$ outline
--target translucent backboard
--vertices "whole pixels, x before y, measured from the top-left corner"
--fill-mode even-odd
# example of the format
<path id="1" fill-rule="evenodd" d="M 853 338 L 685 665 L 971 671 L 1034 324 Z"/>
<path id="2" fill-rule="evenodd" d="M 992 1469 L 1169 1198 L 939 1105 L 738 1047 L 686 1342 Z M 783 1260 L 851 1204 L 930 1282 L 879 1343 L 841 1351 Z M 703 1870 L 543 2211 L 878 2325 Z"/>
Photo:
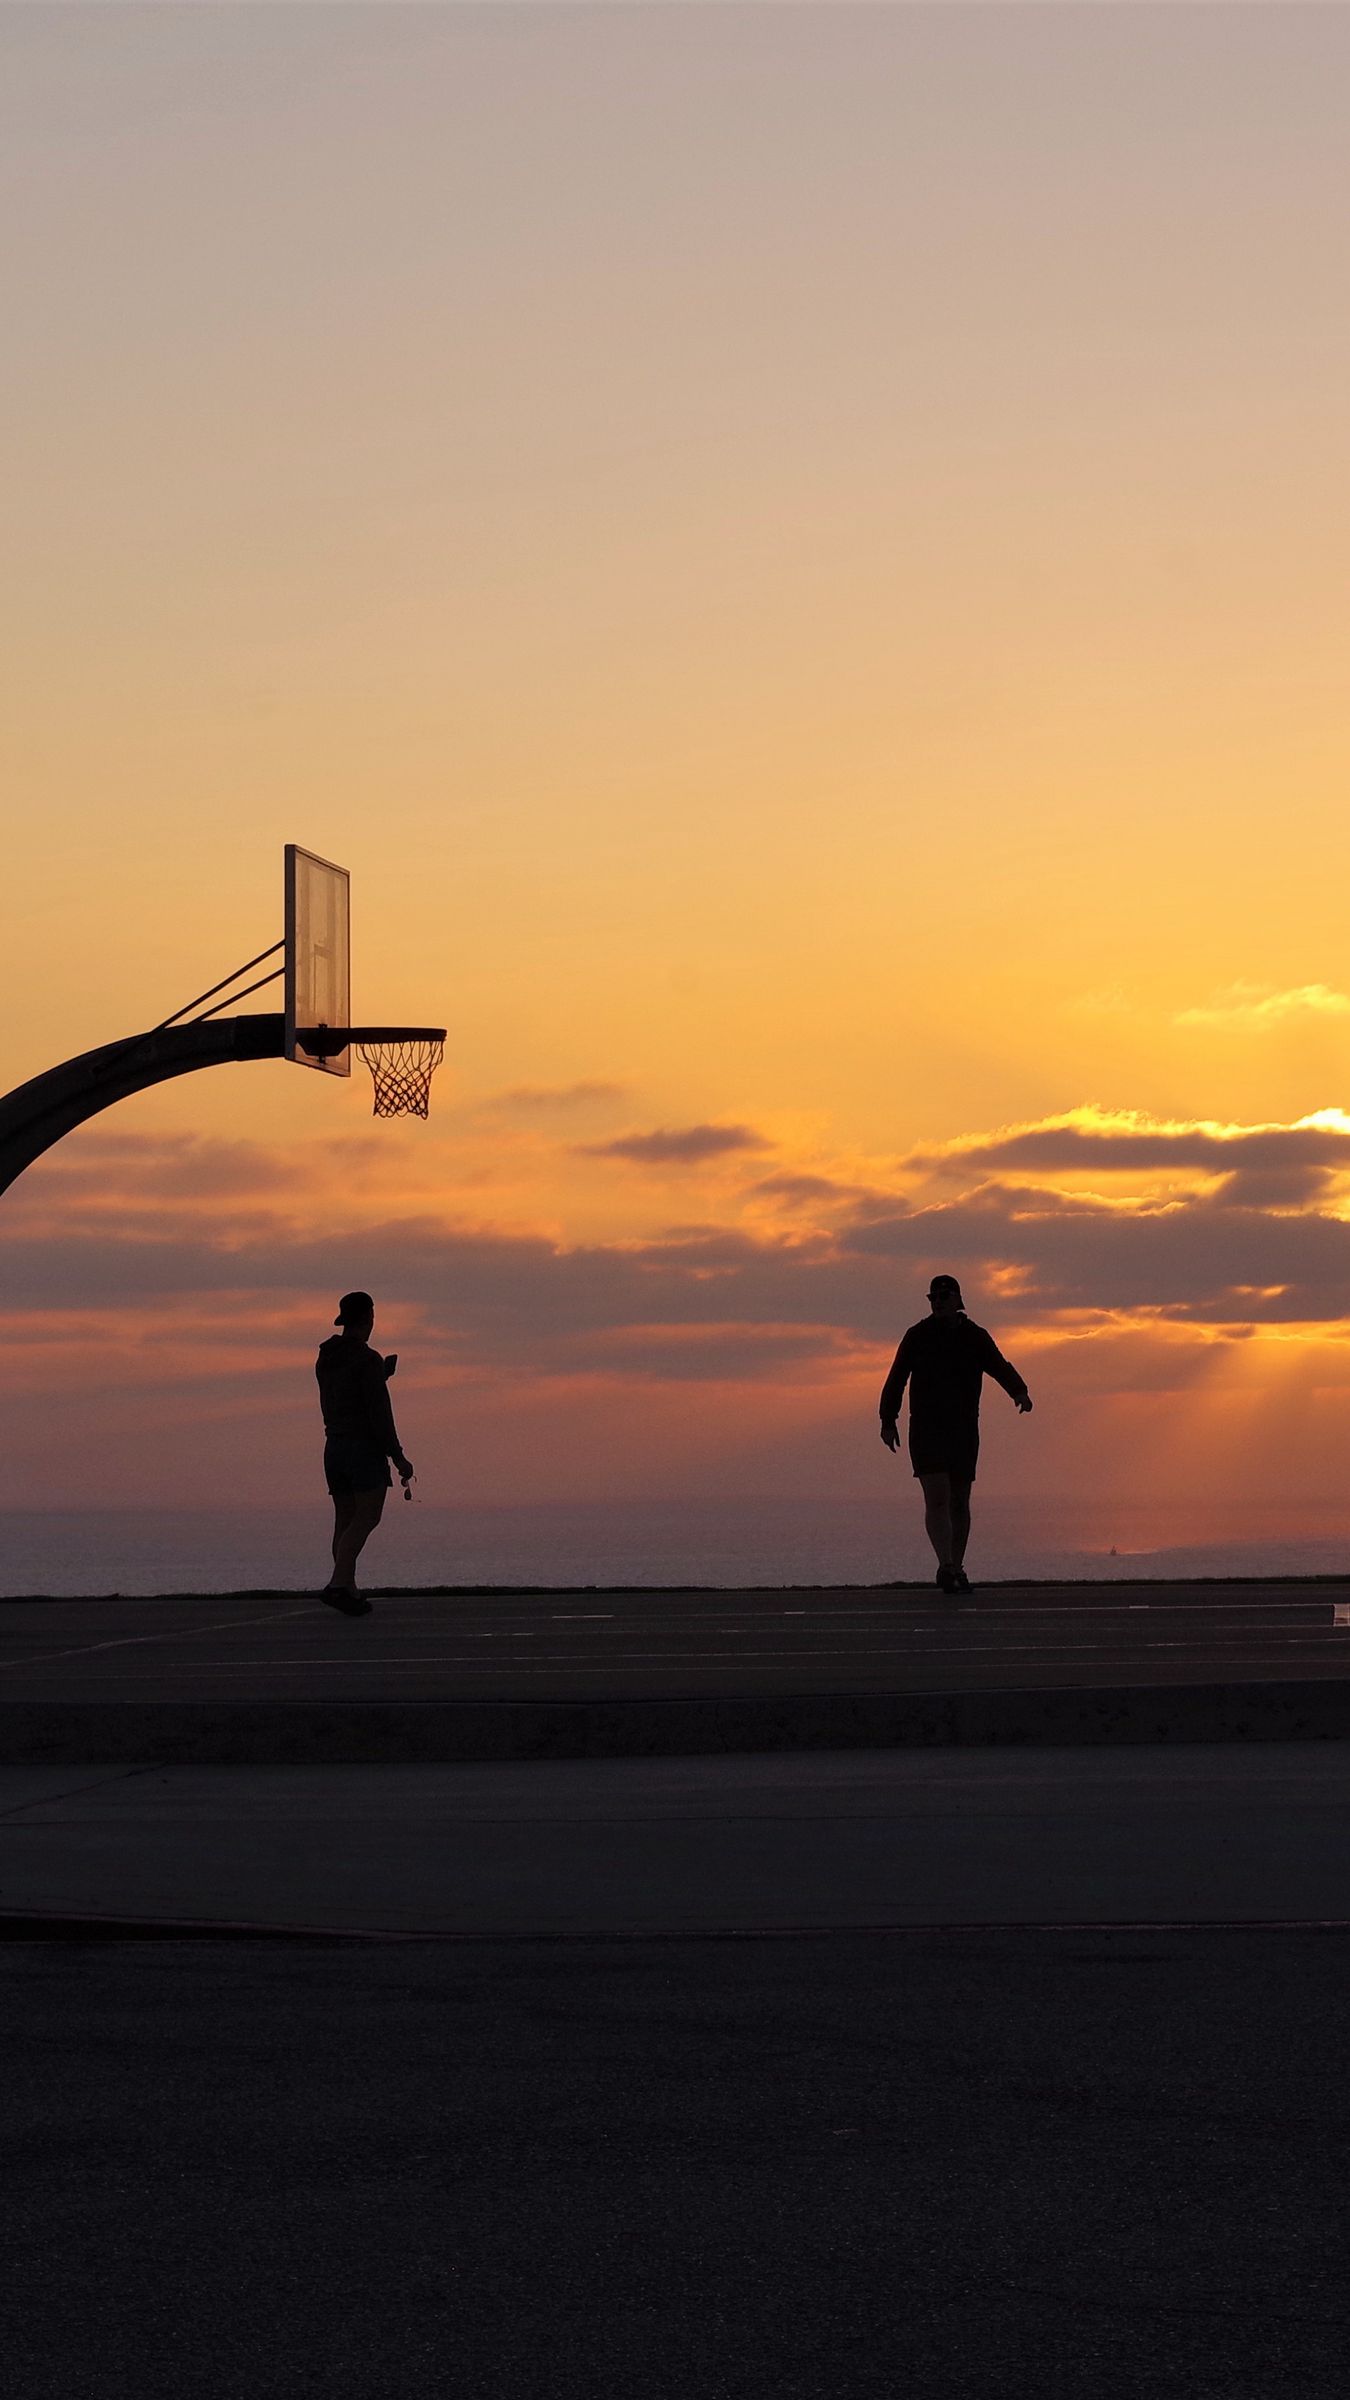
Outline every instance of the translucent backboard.
<path id="1" fill-rule="evenodd" d="M 291 843 L 285 849 L 285 1057 L 345 1077 L 352 1071 L 349 1047 L 327 1054 L 304 1046 L 324 1028 L 345 1029 L 351 1025 L 349 883 L 348 872 Z"/>

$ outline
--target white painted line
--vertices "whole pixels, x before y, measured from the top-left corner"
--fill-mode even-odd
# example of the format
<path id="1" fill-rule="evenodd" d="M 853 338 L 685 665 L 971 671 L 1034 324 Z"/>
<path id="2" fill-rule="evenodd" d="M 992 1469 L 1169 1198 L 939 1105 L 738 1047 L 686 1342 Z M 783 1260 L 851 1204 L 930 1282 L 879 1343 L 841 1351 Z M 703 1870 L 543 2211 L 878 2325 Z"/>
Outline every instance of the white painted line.
<path id="1" fill-rule="evenodd" d="M 1132 1614 L 1136 1608 L 1149 1608 L 1161 1618 L 1198 1618 L 1203 1622 L 1217 1618 L 1295 1618 L 1302 1613 L 1320 1613 L 1326 1604 L 1320 1595 L 1302 1591 L 1287 1601 L 1114 1601 L 1096 1605 L 1016 1608 L 995 1594 L 981 1594 L 978 1603 L 967 1601 L 960 1606 L 979 1606 L 988 1615 L 1021 1625 L 1049 1618 L 1085 1618 L 1091 1623 Z M 751 1625 L 771 1625 L 782 1618 L 810 1618 L 815 1625 L 895 1625 L 916 1618 L 949 1618 L 959 1612 L 949 1601 L 921 1601 L 917 1599 L 885 1608 L 764 1608 L 746 1611 Z M 624 1625 L 713 1625 L 722 1621 L 693 1609 L 627 1608 L 583 1615 L 538 1615 L 539 1625 L 595 1625 L 619 1621 Z M 500 1610 L 457 1608 L 438 1618 L 429 1610 L 402 1610 L 385 1601 L 376 1601 L 383 1619 L 415 1633 L 419 1626 L 445 1622 L 465 1626 L 487 1617 L 500 1621 Z"/>
<path id="2" fill-rule="evenodd" d="M 197 1639 L 214 1631 L 243 1629 L 262 1624 L 273 1624 L 313 1613 L 310 1606 L 248 1619 L 232 1619 L 188 1629 L 172 1628 L 138 1636 L 124 1637 L 99 1643 L 78 1645 L 69 1649 L 0 1661 L 0 1670 L 87 1656 L 128 1646 L 138 1646 L 146 1643 Z"/>
<path id="3" fill-rule="evenodd" d="M 987 1617 L 1015 1625 L 1068 1616 L 1099 1622 L 1141 1609 L 1168 1616 L 1209 1620 L 1267 1615 L 1281 1621 L 1306 1613 L 1319 1617 L 1325 1597 L 1314 1593 L 1246 1601 L 1179 1602 L 1165 1599 L 1149 1603 L 1102 1603 L 1016 1606 L 994 1591 L 981 1592 L 978 1606 Z M 943 1622 L 978 1605 L 973 1600 L 954 1609 L 950 1603 L 918 1598 L 871 1608 L 766 1609 L 747 1613 L 750 1624 L 773 1623 L 783 1618 L 806 1618 L 818 1625 L 844 1629 L 928 1620 Z M 639 1607 L 621 1612 L 522 1612 L 523 1622 L 616 1622 L 646 1631 L 721 1623 L 709 1613 Z M 440 1618 L 431 1610 L 409 1611 L 380 1597 L 377 1602 L 382 1622 L 396 1624 L 408 1634 L 449 1622 L 457 1628 L 490 1618 L 500 1624 L 502 1611 L 447 1609 Z"/>
<path id="4" fill-rule="evenodd" d="M 927 1666 L 993 1656 L 1023 1664 L 1030 1673 L 1085 1654 L 1127 1667 L 1155 1651 L 1184 1651 L 1205 1664 L 1191 1643 L 1150 1641 L 1135 1648 L 1112 1644 L 1053 1644 L 1041 1652 L 1010 1651 L 1000 1644 L 963 1644 L 924 1650 L 873 1646 L 857 1650 L 760 1650 L 737 1653 L 686 1651 L 597 1655 L 586 1652 L 535 1654 L 531 1660 L 502 1662 L 508 1674 L 524 1674 L 560 1668 L 606 1674 L 641 1674 L 657 1664 L 725 1667 L 767 1661 L 795 1664 L 806 1658 L 831 1661 L 845 1671 L 856 1658 L 899 1658 Z M 334 1664 L 352 1667 L 366 1682 L 375 1681 L 386 1668 L 423 1672 L 434 1667 L 490 1667 L 480 1654 L 462 1653 L 371 1655 L 367 1660 L 352 1652 L 206 1662 L 149 1662 L 137 1672 L 143 1677 L 205 1677 L 283 1668 L 312 1669 Z M 1277 1663 L 1303 1644 L 1240 1650 L 1237 1663 L 1244 1665 L 1269 1658 Z M 1330 1629 L 1323 1625 L 1316 1637 L 1328 1642 Z M 1344 1654 L 1329 1648 L 1327 1657 Z"/>

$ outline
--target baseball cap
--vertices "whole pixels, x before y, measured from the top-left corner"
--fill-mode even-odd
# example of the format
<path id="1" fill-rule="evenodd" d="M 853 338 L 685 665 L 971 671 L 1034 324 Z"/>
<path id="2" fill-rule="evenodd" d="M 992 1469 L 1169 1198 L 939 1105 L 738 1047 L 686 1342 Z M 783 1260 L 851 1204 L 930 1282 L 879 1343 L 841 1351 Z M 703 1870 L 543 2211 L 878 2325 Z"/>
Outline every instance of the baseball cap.
<path id="1" fill-rule="evenodd" d="M 963 1304 L 960 1284 L 957 1278 L 950 1274 L 936 1274 L 930 1283 L 928 1297 L 932 1298 L 945 1294 L 954 1295 L 958 1302 Z"/>

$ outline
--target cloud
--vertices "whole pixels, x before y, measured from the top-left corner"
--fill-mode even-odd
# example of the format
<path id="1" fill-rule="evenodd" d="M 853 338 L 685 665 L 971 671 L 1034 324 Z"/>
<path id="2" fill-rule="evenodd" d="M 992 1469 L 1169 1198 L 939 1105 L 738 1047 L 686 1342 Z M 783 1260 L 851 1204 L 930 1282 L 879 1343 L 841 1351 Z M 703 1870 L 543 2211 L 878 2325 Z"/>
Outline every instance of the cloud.
<path id="1" fill-rule="evenodd" d="M 757 1180 L 750 1188 L 751 1195 L 764 1197 L 777 1202 L 785 1209 L 818 1207 L 822 1204 L 855 1204 L 868 1196 L 863 1187 L 835 1180 L 822 1174 L 781 1172 Z M 893 1194 L 888 1205 L 893 1205 Z"/>
<path id="2" fill-rule="evenodd" d="M 1292 1017 L 1350 1015 L 1350 997 L 1319 982 L 1282 990 L 1238 981 L 1204 1005 L 1181 1010 L 1172 1020 L 1179 1026 L 1228 1028 L 1247 1031 L 1272 1030 Z"/>
<path id="3" fill-rule="evenodd" d="M 818 1370 L 833 1358 L 852 1355 L 834 1327 L 743 1324 L 709 1327 L 703 1325 L 647 1326 L 575 1339 L 553 1351 L 548 1363 L 553 1370 L 590 1371 L 648 1381 L 698 1381 L 743 1382 L 770 1378 L 790 1380 L 803 1369 Z"/>
<path id="4" fill-rule="evenodd" d="M 611 1105 L 628 1097 L 629 1087 L 621 1082 L 596 1079 L 584 1079 L 562 1086 L 530 1085 L 515 1086 L 492 1096 L 481 1105 L 485 1108 L 534 1115 L 549 1113 L 583 1112 L 595 1107 Z"/>
<path id="5" fill-rule="evenodd" d="M 883 1353 L 923 1307 L 922 1290 L 936 1268 L 961 1275 L 972 1311 L 1023 1339 L 1158 1340 L 1170 1324 L 1177 1340 L 1266 1326 L 1350 1323 L 1350 1224 L 1334 1194 L 1350 1148 L 1350 1122 L 1332 1110 L 1290 1126 L 1163 1123 L 1134 1114 L 1081 1110 L 1071 1117 L 967 1139 L 934 1158 L 945 1174 L 911 1195 L 867 1193 L 853 1201 L 825 1176 L 766 1176 L 784 1199 L 838 1200 L 825 1222 L 791 1214 L 764 1224 L 688 1222 L 642 1237 L 581 1242 L 453 1222 L 430 1210 L 335 1230 L 243 1211 L 202 1211 L 192 1192 L 115 1209 L 76 1204 L 0 1221 L 0 1274 L 15 1344 L 55 1315 L 122 1325 L 131 1381 L 149 1372 L 148 1344 L 190 1326 L 232 1325 L 264 1355 L 326 1333 L 338 1291 L 368 1287 L 409 1347 L 444 1373 L 684 1381 L 829 1376 L 852 1358 Z M 1135 1183 L 1128 1200 L 1069 1189 L 1053 1180 L 1085 1162 L 1128 1169 Z M 697 1126 L 627 1140 L 674 1142 L 684 1164 L 692 1136 L 718 1135 L 717 1156 L 766 1145 L 747 1127 Z M 1167 1180 L 1179 1158 L 1204 1172 L 1195 1189 Z M 171 1155 L 202 1162 L 191 1144 Z"/>
<path id="6" fill-rule="evenodd" d="M 681 1128 L 658 1128 L 646 1133 L 626 1135 L 605 1142 L 575 1145 L 578 1154 L 593 1157 L 613 1157 L 641 1165 L 691 1165 L 731 1154 L 771 1150 L 775 1145 L 749 1126 L 703 1123 Z"/>
<path id="7" fill-rule="evenodd" d="M 79 1131 L 34 1164 L 16 1190 L 9 1207 L 22 1207 L 39 1196 L 44 1208 L 77 1202 L 94 1204 L 194 1199 L 236 1201 L 241 1194 L 275 1192 L 295 1187 L 305 1175 L 300 1162 L 260 1143 L 198 1136 Z"/>
<path id="8" fill-rule="evenodd" d="M 1013 1196 L 992 1185 L 944 1206 L 857 1226 L 851 1238 L 852 1249 L 919 1266 L 934 1256 L 975 1282 L 992 1268 L 1022 1270 L 1015 1310 L 1022 1323 L 1066 1311 L 1167 1313 L 1204 1323 L 1326 1321 L 1350 1316 L 1350 1222 L 1324 1214 L 1275 1215 L 1259 1209 L 1226 1206 L 1207 1195 L 1152 1208 L 1122 1211 L 1095 1204 L 1076 1205 L 1050 1193 L 1039 1208 L 1027 1192 Z"/>
<path id="9" fill-rule="evenodd" d="M 1215 1202 L 1225 1206 L 1286 1213 L 1301 1213 L 1331 1194 L 1337 1179 L 1334 1169 L 1312 1163 L 1293 1163 L 1241 1168 L 1224 1177 L 1213 1196 Z"/>
<path id="10" fill-rule="evenodd" d="M 953 1173 L 977 1167 L 1071 1171 L 1077 1169 L 1145 1170 L 1196 1169 L 1224 1175 L 1239 1167 L 1289 1168 L 1300 1165 L 1350 1169 L 1350 1117 L 1330 1108 L 1286 1125 L 1245 1126 L 1206 1121 L 1156 1120 L 1141 1112 L 1110 1112 L 1086 1108 L 1036 1124 L 953 1144 L 945 1151 L 913 1162 Z"/>
<path id="11" fill-rule="evenodd" d="M 550 1350 L 600 1335 L 655 1327 L 697 1329 L 820 1328 L 822 1342 L 865 1328 L 869 1339 L 885 1332 L 895 1314 L 894 1278 L 886 1260 L 842 1253 L 822 1239 L 779 1244 L 711 1226 L 652 1241 L 567 1246 L 536 1236 L 454 1229 L 429 1219 L 400 1219 L 355 1235 L 285 1236 L 229 1242 L 204 1238 L 199 1222 L 165 1216 L 159 1239 L 118 1240 L 112 1229 L 46 1236 L 10 1233 L 0 1239 L 0 1267 L 10 1311 L 198 1305 L 230 1296 L 238 1313 L 266 1331 L 278 1307 L 309 1298 L 318 1331 L 327 1332 L 335 1294 L 347 1287 L 371 1288 L 381 1309 L 411 1310 L 461 1361 L 531 1365 Z"/>
<path id="12" fill-rule="evenodd" d="M 325 1331 L 333 1294 L 353 1284 L 374 1290 L 382 1308 L 410 1312 L 458 1363 L 529 1369 L 580 1357 L 594 1339 L 653 1327 L 795 1329 L 819 1342 L 886 1343 L 920 1309 L 923 1285 L 937 1267 L 961 1274 L 972 1310 L 1023 1326 L 1163 1315 L 1209 1326 L 1350 1319 L 1350 1223 L 1322 1214 L 1281 1215 L 1204 1198 L 1132 1213 L 989 1185 L 938 1207 L 907 1209 L 793 1242 L 715 1228 L 647 1241 L 569 1247 L 537 1237 L 454 1230 L 429 1220 L 400 1220 L 354 1235 L 209 1242 L 187 1226 L 127 1241 L 110 1233 L 4 1239 L 0 1257 L 12 1311 L 170 1305 L 225 1297 L 265 1335 L 278 1307 L 308 1303 Z M 637 1352 L 615 1349 L 605 1362 L 614 1373 L 645 1372 Z"/>

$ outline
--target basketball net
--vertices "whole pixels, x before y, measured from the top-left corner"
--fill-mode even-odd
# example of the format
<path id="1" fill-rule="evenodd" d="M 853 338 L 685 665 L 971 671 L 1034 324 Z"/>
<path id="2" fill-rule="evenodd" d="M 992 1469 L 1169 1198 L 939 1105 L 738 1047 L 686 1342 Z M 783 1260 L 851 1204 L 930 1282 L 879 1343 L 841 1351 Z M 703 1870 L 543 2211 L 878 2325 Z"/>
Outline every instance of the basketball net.
<path id="1" fill-rule="evenodd" d="M 370 1070 L 373 1082 L 373 1114 L 378 1118 L 412 1115 L 425 1119 L 429 1112 L 429 1088 L 432 1075 L 443 1060 L 444 1040 L 420 1038 L 356 1043 L 356 1047 L 363 1064 Z"/>

